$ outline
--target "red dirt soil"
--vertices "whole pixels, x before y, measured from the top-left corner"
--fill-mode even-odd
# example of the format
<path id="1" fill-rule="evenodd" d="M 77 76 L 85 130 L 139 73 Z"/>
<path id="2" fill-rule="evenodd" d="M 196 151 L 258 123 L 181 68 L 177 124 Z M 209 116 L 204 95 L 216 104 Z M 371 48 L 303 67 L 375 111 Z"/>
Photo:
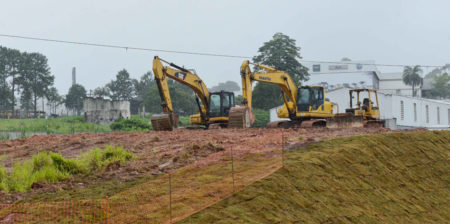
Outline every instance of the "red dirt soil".
<path id="1" fill-rule="evenodd" d="M 121 146 L 135 154 L 136 159 L 122 166 L 114 164 L 101 174 L 101 180 L 109 180 L 114 178 L 131 179 L 141 176 L 165 172 L 169 169 L 175 169 L 193 163 L 198 166 L 206 165 L 220 160 L 229 154 L 229 149 L 233 147 L 234 156 L 241 157 L 250 153 L 261 152 L 274 152 L 274 149 L 281 149 L 282 145 L 281 135 L 285 136 L 287 149 L 303 147 L 306 145 L 326 139 L 356 135 L 381 133 L 391 131 L 388 129 L 376 128 L 331 129 L 321 128 L 311 128 L 307 129 L 219 129 L 211 130 L 192 130 L 180 129 L 170 132 L 121 132 L 101 134 L 87 133 L 82 133 L 71 135 L 48 135 L 34 136 L 30 138 L 4 141 L 0 141 L 0 156 L 4 156 L 1 162 L 9 170 L 15 162 L 24 160 L 39 152 L 46 150 L 60 153 L 65 157 L 72 158 L 95 147 L 102 147 L 109 144 Z M 59 183 L 51 183 L 32 190 L 31 194 L 54 189 Z M 0 192 L 0 203 L 10 203 L 21 198 L 13 197 Z"/>

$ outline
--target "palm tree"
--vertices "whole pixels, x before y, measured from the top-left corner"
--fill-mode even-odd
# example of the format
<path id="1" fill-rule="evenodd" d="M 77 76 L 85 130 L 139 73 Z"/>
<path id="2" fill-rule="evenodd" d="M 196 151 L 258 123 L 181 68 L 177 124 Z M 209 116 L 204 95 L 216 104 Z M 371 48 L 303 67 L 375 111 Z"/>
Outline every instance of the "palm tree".
<path id="1" fill-rule="evenodd" d="M 415 86 L 419 86 L 423 84 L 423 79 L 420 75 L 422 72 L 422 70 L 419 65 L 417 65 L 413 67 L 411 66 L 407 66 L 404 68 L 403 75 L 403 82 L 407 85 L 413 86 L 412 87 L 412 92 L 413 98 L 416 94 L 415 93 Z"/>

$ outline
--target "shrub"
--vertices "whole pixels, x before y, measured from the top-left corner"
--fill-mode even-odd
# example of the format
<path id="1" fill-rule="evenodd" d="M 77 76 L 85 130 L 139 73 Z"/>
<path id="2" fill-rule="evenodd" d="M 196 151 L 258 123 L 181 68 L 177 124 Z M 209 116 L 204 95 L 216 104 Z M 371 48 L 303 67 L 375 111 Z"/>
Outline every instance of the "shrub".
<path id="1" fill-rule="evenodd" d="M 133 158 L 133 154 L 123 149 L 123 147 L 119 146 L 114 147 L 111 145 L 107 146 L 105 146 L 105 150 L 102 153 L 101 159 L 103 164 L 107 165 L 108 164 L 112 162 L 119 161 L 120 161 L 121 164 L 123 164 L 127 161 L 131 160 Z"/>
<path id="2" fill-rule="evenodd" d="M 133 159 L 133 154 L 118 146 L 106 145 L 103 151 L 98 148 L 95 148 L 83 154 L 77 159 L 67 159 L 58 153 L 48 152 L 41 152 L 35 155 L 30 159 L 23 162 L 14 164 L 13 169 L 8 174 L 4 167 L 0 167 L 0 190 L 8 192 L 26 192 L 30 190 L 33 183 L 40 182 L 57 182 L 65 179 L 72 175 L 79 174 L 88 174 L 101 168 L 108 165 L 110 163 L 118 161 L 122 164 L 129 160 Z"/>
<path id="3" fill-rule="evenodd" d="M 124 149 L 120 146 L 115 146 L 109 145 L 104 147 L 104 150 L 102 151 L 98 148 L 94 148 L 94 149 L 82 155 L 80 159 L 84 165 L 89 170 L 96 170 L 103 167 L 108 165 L 110 163 L 118 161 L 122 164 L 134 158 L 133 154 Z"/>
<path id="4" fill-rule="evenodd" d="M 142 131 L 151 130 L 151 125 L 143 120 L 134 118 L 130 119 L 121 119 L 117 120 L 110 125 L 110 127 L 112 130 L 119 131 Z"/>

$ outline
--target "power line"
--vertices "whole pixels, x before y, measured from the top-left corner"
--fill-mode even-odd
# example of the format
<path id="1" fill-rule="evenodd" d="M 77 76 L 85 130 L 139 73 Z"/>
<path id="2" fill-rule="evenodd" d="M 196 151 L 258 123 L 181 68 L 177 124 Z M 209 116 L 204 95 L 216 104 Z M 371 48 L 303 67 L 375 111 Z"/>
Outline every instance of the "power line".
<path id="1" fill-rule="evenodd" d="M 68 44 L 72 44 L 90 46 L 121 49 L 128 50 L 137 50 L 146 51 L 161 52 L 170 53 L 187 54 L 194 55 L 211 56 L 220 57 L 241 58 L 248 59 L 252 57 L 232 55 L 219 54 L 207 53 L 196 52 L 178 51 L 170 50 L 156 49 L 139 47 L 125 46 L 106 44 L 93 43 L 62 40 L 51 39 L 45 38 L 39 38 L 35 37 L 23 36 L 4 34 L 0 34 L 0 36 L 5 37 L 32 40 L 51 42 L 63 43 Z"/>
<path id="2" fill-rule="evenodd" d="M 158 49 L 139 47 L 116 45 L 97 43 L 83 42 L 62 40 L 24 36 L 5 34 L 0 34 L 1 37 L 6 37 L 11 38 L 32 40 L 41 41 L 80 45 L 100 47 L 122 49 L 127 51 L 130 50 L 135 50 L 146 51 L 159 52 L 170 53 L 183 54 L 196 55 L 207 56 L 222 57 L 233 58 L 250 59 L 253 57 L 245 56 L 233 55 L 210 53 L 197 52 L 185 51 L 178 51 L 172 50 Z M 410 66 L 412 65 L 392 64 L 387 64 L 365 63 L 351 62 L 322 61 L 300 60 L 302 62 L 312 63 L 333 64 L 345 64 L 366 65 L 384 67 L 401 67 Z M 434 68 L 439 68 L 444 66 L 432 65 L 420 65 L 421 67 Z"/>

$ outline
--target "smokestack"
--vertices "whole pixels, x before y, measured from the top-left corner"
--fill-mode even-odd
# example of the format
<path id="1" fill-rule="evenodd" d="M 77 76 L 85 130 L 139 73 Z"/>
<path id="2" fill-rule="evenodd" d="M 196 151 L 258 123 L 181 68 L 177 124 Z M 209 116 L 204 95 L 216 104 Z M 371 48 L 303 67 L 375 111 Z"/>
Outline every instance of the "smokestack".
<path id="1" fill-rule="evenodd" d="M 76 67 L 73 67 L 72 70 L 72 85 L 75 85 L 76 83 Z"/>

